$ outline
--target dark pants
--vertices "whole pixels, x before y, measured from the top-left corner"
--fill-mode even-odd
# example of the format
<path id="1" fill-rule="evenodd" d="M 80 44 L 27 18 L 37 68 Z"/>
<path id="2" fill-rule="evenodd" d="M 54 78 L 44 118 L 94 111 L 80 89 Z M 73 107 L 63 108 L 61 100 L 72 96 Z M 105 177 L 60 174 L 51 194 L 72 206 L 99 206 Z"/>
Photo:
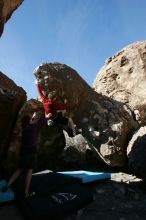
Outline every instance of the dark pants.
<path id="1" fill-rule="evenodd" d="M 20 167 L 21 168 L 24 170 L 33 169 L 37 168 L 36 167 L 36 153 L 33 153 L 23 152 L 23 154 L 21 154 Z"/>
<path id="2" fill-rule="evenodd" d="M 63 130 L 64 130 L 68 133 L 69 137 L 73 137 L 74 136 L 73 133 L 72 129 L 68 126 L 68 118 L 62 116 L 62 112 L 59 112 L 55 118 L 53 120 L 54 123 L 62 125 Z"/>

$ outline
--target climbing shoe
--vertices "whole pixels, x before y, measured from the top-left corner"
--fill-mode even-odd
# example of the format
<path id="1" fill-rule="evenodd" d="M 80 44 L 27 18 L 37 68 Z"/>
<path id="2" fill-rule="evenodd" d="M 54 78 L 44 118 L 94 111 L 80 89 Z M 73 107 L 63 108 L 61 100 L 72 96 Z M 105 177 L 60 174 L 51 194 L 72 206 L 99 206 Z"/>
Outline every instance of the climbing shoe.
<path id="1" fill-rule="evenodd" d="M 29 193 L 25 193 L 24 196 L 25 198 L 29 198 L 36 195 L 36 193 L 34 192 L 27 192 Z"/>

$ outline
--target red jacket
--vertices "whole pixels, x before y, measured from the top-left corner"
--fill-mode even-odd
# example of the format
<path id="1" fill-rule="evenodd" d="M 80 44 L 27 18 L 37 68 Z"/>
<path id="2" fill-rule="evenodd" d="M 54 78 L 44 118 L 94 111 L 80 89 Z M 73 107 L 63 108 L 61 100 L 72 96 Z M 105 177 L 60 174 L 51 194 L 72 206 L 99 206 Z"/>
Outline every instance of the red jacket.
<path id="1" fill-rule="evenodd" d="M 39 84 L 36 84 L 36 85 L 38 92 L 38 93 L 41 98 L 42 103 L 44 108 L 45 113 L 45 117 L 48 113 L 51 113 L 53 118 L 57 115 L 57 111 L 60 110 L 65 110 L 66 108 L 66 104 L 64 103 L 60 103 L 56 100 L 58 99 L 53 100 L 49 99 L 45 96 L 43 94 L 40 88 Z"/>

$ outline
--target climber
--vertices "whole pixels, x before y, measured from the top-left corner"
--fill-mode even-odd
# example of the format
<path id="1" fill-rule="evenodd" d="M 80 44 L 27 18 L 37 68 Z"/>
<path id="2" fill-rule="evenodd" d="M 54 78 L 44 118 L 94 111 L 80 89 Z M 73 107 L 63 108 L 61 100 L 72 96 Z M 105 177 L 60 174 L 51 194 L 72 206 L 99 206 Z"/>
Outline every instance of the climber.
<path id="1" fill-rule="evenodd" d="M 39 112 L 37 113 L 35 112 L 31 118 L 30 115 L 25 115 L 22 119 L 22 136 L 21 140 L 22 140 L 21 144 L 20 157 L 20 166 L 13 174 L 10 178 L 6 186 L 3 187 L 2 191 L 5 192 L 19 176 L 24 170 L 26 172 L 25 183 L 24 197 L 29 197 L 35 195 L 35 192 L 29 192 L 33 169 L 35 168 L 36 164 L 36 145 L 37 129 L 41 127 L 47 121 L 43 118 L 42 117 L 42 113 L 40 116 Z"/>
<path id="2" fill-rule="evenodd" d="M 65 116 L 66 112 L 66 107 L 67 101 L 65 98 L 60 104 L 57 99 L 57 95 L 55 90 L 51 91 L 47 96 L 44 95 L 41 90 L 38 81 L 38 79 L 37 78 L 35 82 L 38 92 L 39 95 L 44 108 L 45 113 L 45 117 L 46 117 L 48 121 L 48 125 L 52 125 L 54 123 L 63 125 L 63 129 L 67 131 L 68 135 L 71 137 L 75 136 L 75 126 L 72 119 Z"/>

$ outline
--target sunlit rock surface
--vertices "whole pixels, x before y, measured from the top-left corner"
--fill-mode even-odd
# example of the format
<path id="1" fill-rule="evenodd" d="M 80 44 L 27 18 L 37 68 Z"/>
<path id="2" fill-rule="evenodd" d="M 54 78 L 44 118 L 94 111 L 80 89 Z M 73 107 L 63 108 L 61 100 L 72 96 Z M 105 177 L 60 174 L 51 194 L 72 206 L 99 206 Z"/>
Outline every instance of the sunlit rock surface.
<path id="1" fill-rule="evenodd" d="M 108 59 L 105 64 L 98 73 L 94 81 L 93 86 L 96 92 L 100 93 L 109 97 L 117 101 L 124 103 L 131 108 L 136 119 L 138 123 L 142 126 L 146 125 L 146 41 L 138 41 L 124 48 L 116 54 Z"/>

